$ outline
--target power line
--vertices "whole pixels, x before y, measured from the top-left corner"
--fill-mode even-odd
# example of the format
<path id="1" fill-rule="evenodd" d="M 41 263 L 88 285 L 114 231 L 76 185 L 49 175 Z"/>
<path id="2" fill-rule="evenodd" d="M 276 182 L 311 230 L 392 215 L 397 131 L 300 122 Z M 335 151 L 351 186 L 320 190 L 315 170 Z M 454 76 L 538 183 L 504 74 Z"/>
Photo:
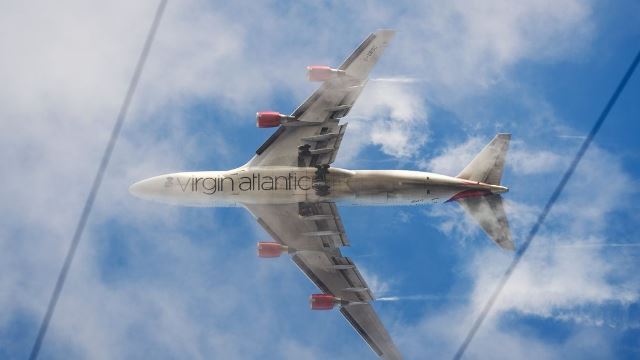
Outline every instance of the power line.
<path id="1" fill-rule="evenodd" d="M 583 142 L 576 155 L 546 204 L 535 223 L 528 234 L 525 241 L 516 253 L 511 263 L 503 275 L 494 291 L 471 327 L 466 337 L 458 349 L 453 358 L 457 360 L 461 359 L 469 345 L 502 291 L 535 237 L 550 211 L 561 194 L 570 178 L 604 122 L 608 116 L 610 111 L 617 101 L 619 96 L 625 87 L 640 61 L 640 51 L 639 51 L 611 97 L 586 138 Z"/>
<path id="2" fill-rule="evenodd" d="M 158 6 L 150 29 L 147 36 L 127 91 L 117 117 L 108 142 L 88 196 L 86 200 L 83 208 L 64 262 L 59 274 L 44 317 L 42 321 L 35 341 L 32 348 L 29 358 L 31 360 L 37 359 L 42 344 L 62 290 L 70 267 L 89 216 L 113 151 L 128 111 L 131 101 L 136 89 L 158 27 L 168 0 L 161 0 Z"/>

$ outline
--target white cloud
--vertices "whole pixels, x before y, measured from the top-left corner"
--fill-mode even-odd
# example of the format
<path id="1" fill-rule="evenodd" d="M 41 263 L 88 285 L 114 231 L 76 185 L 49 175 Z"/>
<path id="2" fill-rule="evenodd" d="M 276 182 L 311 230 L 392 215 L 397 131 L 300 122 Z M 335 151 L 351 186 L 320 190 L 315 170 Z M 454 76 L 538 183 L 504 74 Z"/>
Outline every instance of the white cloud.
<path id="1" fill-rule="evenodd" d="M 638 301 L 639 288 L 636 277 L 627 274 L 626 255 L 623 251 L 610 252 L 598 247 L 579 248 L 570 246 L 582 243 L 606 243 L 610 228 L 609 215 L 630 205 L 621 200 L 631 187 L 631 180 L 623 168 L 619 159 L 594 145 L 586 155 L 560 201 L 549 215 L 548 219 L 504 289 L 473 343 L 469 355 L 482 357 L 496 350 L 495 345 L 506 346 L 499 353 L 506 358 L 524 356 L 528 348 L 540 351 L 541 356 L 547 358 L 561 357 L 565 347 L 570 348 L 572 353 L 581 353 L 576 339 L 585 336 L 583 331 L 572 333 L 561 343 L 556 345 L 545 343 L 544 339 L 532 338 L 514 331 L 511 327 L 504 328 L 499 325 L 508 315 L 529 316 L 600 326 L 605 323 L 600 314 L 590 312 L 588 308 L 613 304 L 621 307 Z M 442 337 L 450 344 L 452 353 L 463 338 L 464 334 L 484 305 L 511 261 L 512 254 L 498 251 L 483 234 L 486 244 L 473 258 L 465 271 L 473 282 L 469 303 L 449 305 L 445 316 L 427 316 L 422 320 L 423 334 Z M 472 228 L 469 219 L 462 221 L 460 209 L 449 208 L 429 213 L 441 217 L 441 229 L 448 234 L 463 239 L 462 244 L 475 239 L 479 231 Z M 525 203 L 509 201 L 507 211 L 517 244 L 522 242 L 540 210 Z M 453 331 L 439 331 L 438 327 L 453 313 L 464 314 L 463 325 L 456 325 Z M 527 184 L 528 172 L 523 172 L 515 181 L 515 185 Z M 606 356 L 610 353 L 605 341 L 598 354 Z M 567 163 L 570 153 L 558 159 L 559 163 Z M 418 353 L 427 349 L 414 343 Z M 596 172 L 607 176 L 593 176 Z M 547 193 L 553 190 L 547 186 Z M 468 252 L 468 245 L 462 251 Z"/>
<path id="2" fill-rule="evenodd" d="M 376 298 L 387 295 L 391 287 L 391 282 L 389 279 L 383 280 L 375 273 L 368 270 L 360 265 L 358 268 L 362 275 L 366 280 L 368 286 L 370 290 Z"/>
<path id="3" fill-rule="evenodd" d="M 443 150 L 441 154 L 426 161 L 420 163 L 420 167 L 432 172 L 454 176 L 460 172 L 477 155 L 485 144 L 481 138 L 473 137 L 461 144 L 450 146 Z"/>
<path id="4" fill-rule="evenodd" d="M 255 358 L 266 351 L 264 339 L 275 337 L 264 329 L 273 329 L 273 317 L 264 315 L 276 307 L 275 298 L 255 305 L 254 295 L 242 287 L 261 289 L 269 300 L 274 294 L 259 285 L 265 275 L 243 279 L 249 273 L 256 272 L 253 255 L 226 261 L 215 242 L 231 241 L 211 212 L 204 211 L 196 218 L 185 217 L 185 210 L 149 205 L 129 196 L 126 189 L 134 181 L 159 172 L 180 170 L 209 156 L 200 151 L 216 149 L 218 157 L 231 156 L 224 148 L 230 146 L 223 138 L 192 133 L 185 118 L 190 105 L 207 97 L 231 108 L 242 101 L 266 96 L 271 90 L 254 84 L 253 74 L 238 71 L 255 60 L 244 57 L 244 40 L 231 23 L 210 9 L 199 13 L 198 3 L 172 2 L 168 7 L 123 134 L 120 139 L 43 348 L 43 353 L 65 354 L 78 358 L 186 357 L 197 358 Z M 70 2 L 30 4 L 16 3 L 2 7 L 0 50 L 7 55 L 0 59 L 0 76 L 5 81 L 0 91 L 0 158 L 10 176 L 2 189 L 0 270 L 5 274 L 0 281 L 1 328 L 7 328 L 19 313 L 27 313 L 34 323 L 40 320 L 105 144 L 157 2 L 92 4 Z M 182 233 L 190 226 L 211 232 L 213 241 L 199 244 Z M 244 311 L 234 320 L 242 325 L 251 321 L 252 327 L 230 326 L 232 314 L 242 307 L 256 311 Z M 242 347 L 249 335 L 256 347 Z M 284 299 L 293 287 L 277 290 Z M 307 283 L 295 276 L 297 287 Z M 296 299 L 306 306 L 306 298 Z"/>
<path id="5" fill-rule="evenodd" d="M 547 150 L 539 150 L 526 144 L 521 140 L 516 140 L 511 142 L 505 165 L 513 170 L 514 175 L 525 175 L 542 174 L 560 171 L 567 164 L 558 153 Z M 440 154 L 430 159 L 417 162 L 419 167 L 434 172 L 453 176 L 460 172 L 482 149 L 484 146 L 490 142 L 491 138 L 470 137 L 465 141 L 459 144 L 452 144 L 442 150 Z"/>
<path id="6" fill-rule="evenodd" d="M 426 5 L 401 14 L 384 3 L 356 4 L 348 13 L 335 4 L 292 4 L 286 11 L 259 4 L 238 2 L 211 4 L 199 1 L 169 2 L 123 134 L 118 145 L 43 349 L 81 358 L 144 358 L 149 357 L 254 358 L 269 354 L 279 357 L 321 358 L 339 354 L 371 355 L 365 345 L 354 353 L 330 347 L 336 335 L 352 331 L 337 314 L 310 328 L 304 326 L 314 314 L 278 322 L 282 313 L 306 308 L 306 298 L 299 295 L 314 290 L 289 263 L 254 263 L 252 237 L 244 231 L 253 220 L 240 214 L 239 230 L 224 227 L 222 212 L 201 210 L 197 213 L 144 203 L 127 196 L 128 184 L 146 176 L 201 164 L 214 149 L 228 162 L 239 160 L 234 143 L 221 134 L 193 133 L 188 117 L 192 105 L 210 103 L 239 116 L 233 119 L 211 119 L 211 123 L 242 127 L 254 111 L 284 97 L 302 101 L 313 88 L 304 81 L 304 65 L 323 60 L 333 65 L 341 60 L 366 33 L 382 25 L 396 25 L 401 30 L 376 72 L 406 72 L 426 81 L 413 83 L 370 83 L 355 109 L 340 157 L 354 160 L 367 145 L 379 146 L 385 154 L 398 158 L 415 158 L 429 137 L 427 96 L 442 105 L 490 88 L 522 60 L 553 61 L 577 51 L 588 37 L 590 5 L 574 1 L 540 2 L 439 3 Z M 4 273 L 0 280 L 0 328 L 8 327 L 16 314 L 27 313 L 35 322 L 40 319 L 98 162 L 155 9 L 156 2 L 65 2 L 4 3 L 0 17 L 0 63 L 0 160 L 8 176 L 0 191 L 0 272 Z M 434 170 L 455 174 L 472 149 L 485 143 L 473 137 L 453 160 L 442 157 L 431 162 Z M 371 286 L 383 292 L 388 286 L 377 273 L 366 274 Z M 206 229 L 211 238 L 184 235 L 191 228 Z M 574 258 L 540 259 L 556 267 Z M 304 342 L 282 339 L 281 334 L 302 336 Z M 596 261 L 596 276 L 610 268 Z M 600 298 L 609 299 L 620 293 L 614 288 Z M 546 163 L 549 155 L 544 153 L 538 163 Z M 246 247 L 228 244 L 246 240 Z M 408 349 L 421 347 L 407 340 Z M 534 344 L 541 355 L 549 352 Z M 598 197 L 604 207 L 612 204 Z"/>
<path id="7" fill-rule="evenodd" d="M 561 160 L 561 156 L 553 152 L 547 150 L 533 151 L 528 151 L 514 144 L 513 149 L 509 151 L 508 160 L 509 166 L 513 168 L 514 173 L 521 175 L 526 175 L 556 172 L 562 169 L 562 165 L 566 165 Z"/>
<path id="8" fill-rule="evenodd" d="M 344 160 L 348 162 L 368 144 L 379 145 L 385 154 L 398 158 L 412 157 L 427 142 L 429 134 L 426 109 L 427 101 L 443 106 L 461 115 L 463 120 L 477 128 L 482 119 L 476 114 L 465 114 L 466 108 L 481 95 L 503 82 L 519 88 L 508 75 L 522 60 L 547 62 L 562 59 L 583 52 L 592 32 L 590 4 L 576 0 L 552 1 L 521 1 L 516 3 L 498 0 L 494 1 L 456 1 L 436 2 L 420 5 L 401 18 L 386 20 L 397 21 L 398 34 L 389 48 L 376 75 L 391 71 L 397 81 L 411 75 L 412 82 L 392 81 L 380 81 L 370 84 L 353 115 L 364 113 L 365 123 L 351 117 L 350 136 L 358 140 L 347 139 L 351 155 Z M 394 14 L 393 9 L 373 6 L 364 10 L 365 17 Z"/>
<path id="9" fill-rule="evenodd" d="M 493 1 L 451 1 L 424 4 L 422 11 L 417 11 L 414 21 L 416 33 L 404 40 L 404 59 L 416 73 L 425 74 L 439 101 L 449 103 L 453 99 L 459 99 L 471 93 L 487 89 L 504 78 L 509 70 L 522 60 L 546 61 L 563 58 L 581 51 L 590 35 L 592 27 L 590 20 L 590 3 L 575 0 L 557 1 L 527 1 L 513 2 L 497 0 Z"/>
<path id="10" fill-rule="evenodd" d="M 422 145 L 426 143 L 428 135 L 427 128 L 427 110 L 424 102 L 415 91 L 408 87 L 391 83 L 389 84 L 373 84 L 366 88 L 349 118 L 349 136 L 344 139 L 340 157 L 340 161 L 347 162 L 357 157 L 363 147 L 369 144 L 378 145 L 385 154 L 398 158 L 411 158 L 415 156 Z"/>

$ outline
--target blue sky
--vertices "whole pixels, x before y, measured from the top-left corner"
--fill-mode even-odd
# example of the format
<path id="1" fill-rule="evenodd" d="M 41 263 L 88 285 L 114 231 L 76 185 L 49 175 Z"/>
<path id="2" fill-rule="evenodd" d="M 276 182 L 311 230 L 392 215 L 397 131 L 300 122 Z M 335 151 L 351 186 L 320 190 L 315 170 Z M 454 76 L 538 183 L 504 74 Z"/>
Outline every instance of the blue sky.
<path id="1" fill-rule="evenodd" d="M 508 1 L 360 2 L 209 2 L 192 0 L 169 3 L 130 113 L 42 349 L 42 358 L 208 358 L 271 359 L 374 358 L 373 353 L 337 312 L 313 312 L 308 309 L 308 295 L 318 291 L 290 261 L 256 259 L 255 242 L 269 239 L 244 209 L 179 208 L 146 202 L 129 196 L 126 188 L 136 180 L 167 172 L 231 168 L 243 164 L 272 131 L 255 128 L 254 113 L 260 110 L 290 112 L 318 86 L 306 81 L 304 69 L 309 64 L 337 65 L 374 29 L 387 26 L 399 30 L 349 118 L 349 128 L 335 166 L 357 169 L 404 168 L 455 174 L 499 131 L 514 134 L 503 181 L 509 188 L 507 209 L 517 244 L 526 233 L 638 49 L 640 5 L 635 1 Z M 0 5 L 0 147 L 0 156 L 5 182 L 0 189 L 0 358 L 27 357 L 157 2 L 31 2 Z M 639 358 L 640 351 L 639 201 L 640 155 L 640 78 L 634 75 L 547 222 L 468 350 L 467 358 Z M 410 359 L 451 357 L 512 256 L 499 250 L 454 203 L 434 207 L 340 208 L 352 246 L 343 251 L 354 259 L 379 297 L 399 297 L 399 301 L 379 301 L 374 305 L 403 353 Z"/>

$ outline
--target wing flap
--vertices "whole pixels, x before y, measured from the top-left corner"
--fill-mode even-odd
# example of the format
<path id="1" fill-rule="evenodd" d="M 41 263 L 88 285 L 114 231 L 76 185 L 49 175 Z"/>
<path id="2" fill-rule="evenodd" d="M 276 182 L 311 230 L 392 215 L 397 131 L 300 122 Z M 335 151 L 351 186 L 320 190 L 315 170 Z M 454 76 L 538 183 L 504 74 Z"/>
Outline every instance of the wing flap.
<path id="1" fill-rule="evenodd" d="M 300 203 L 281 205 L 262 205 L 246 204 L 245 207 L 256 217 L 257 221 L 275 241 L 296 250 L 292 258 L 300 268 L 319 288 L 325 292 L 350 301 L 372 301 L 374 297 L 363 277 L 353 262 L 347 257 L 342 256 L 339 247 L 349 244 L 344 227 L 334 203 Z"/>
<path id="2" fill-rule="evenodd" d="M 327 232 L 326 235 L 320 235 L 322 241 L 329 247 L 335 247 L 348 246 L 349 242 L 342 222 L 340 218 L 336 207 L 334 203 L 298 203 L 298 215 L 311 224 L 310 225 L 315 226 L 316 230 L 311 232 Z"/>
<path id="3" fill-rule="evenodd" d="M 353 263 L 349 258 L 318 252 L 301 251 L 293 255 L 292 259 L 314 284 L 324 292 L 349 301 L 366 302 L 374 300 L 373 296 L 362 276 Z"/>
<path id="4" fill-rule="evenodd" d="M 332 164 L 335 160 L 341 143 L 346 130 L 347 124 L 343 124 L 338 126 L 336 130 L 332 132 L 329 128 L 321 127 L 314 135 L 301 139 L 304 145 L 300 145 L 307 151 L 299 151 L 298 156 L 298 165 L 305 167 L 313 167 L 319 165 L 325 165 Z"/>
<path id="5" fill-rule="evenodd" d="M 348 244 L 348 239 L 334 204 L 330 203 L 305 203 L 297 204 L 268 205 L 248 204 L 244 205 L 254 216 L 259 223 L 275 241 L 298 250 L 319 251 L 328 251 Z M 321 216 L 310 220 L 305 220 L 305 216 Z M 316 233 L 316 237 L 304 235 Z"/>

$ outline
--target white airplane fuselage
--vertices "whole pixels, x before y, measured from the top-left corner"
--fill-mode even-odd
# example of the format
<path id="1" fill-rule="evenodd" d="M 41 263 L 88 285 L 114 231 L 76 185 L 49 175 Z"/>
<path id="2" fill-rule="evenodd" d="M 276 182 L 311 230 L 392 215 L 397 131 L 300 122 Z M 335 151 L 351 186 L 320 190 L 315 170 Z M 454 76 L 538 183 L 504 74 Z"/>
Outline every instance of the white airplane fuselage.
<path id="1" fill-rule="evenodd" d="M 321 183 L 329 187 L 325 194 L 319 195 L 317 189 L 318 181 L 316 168 L 287 167 L 242 167 L 226 171 L 206 171 L 173 173 L 154 177 L 137 182 L 131 186 L 130 191 L 135 195 L 142 198 L 176 205 L 206 207 L 233 207 L 245 204 L 285 204 L 289 203 L 333 201 L 345 205 L 415 205 L 441 203 L 465 193 L 472 197 L 476 192 L 501 193 L 508 191 L 506 187 L 481 183 L 434 173 L 403 170 L 349 170 L 330 167 Z"/>

